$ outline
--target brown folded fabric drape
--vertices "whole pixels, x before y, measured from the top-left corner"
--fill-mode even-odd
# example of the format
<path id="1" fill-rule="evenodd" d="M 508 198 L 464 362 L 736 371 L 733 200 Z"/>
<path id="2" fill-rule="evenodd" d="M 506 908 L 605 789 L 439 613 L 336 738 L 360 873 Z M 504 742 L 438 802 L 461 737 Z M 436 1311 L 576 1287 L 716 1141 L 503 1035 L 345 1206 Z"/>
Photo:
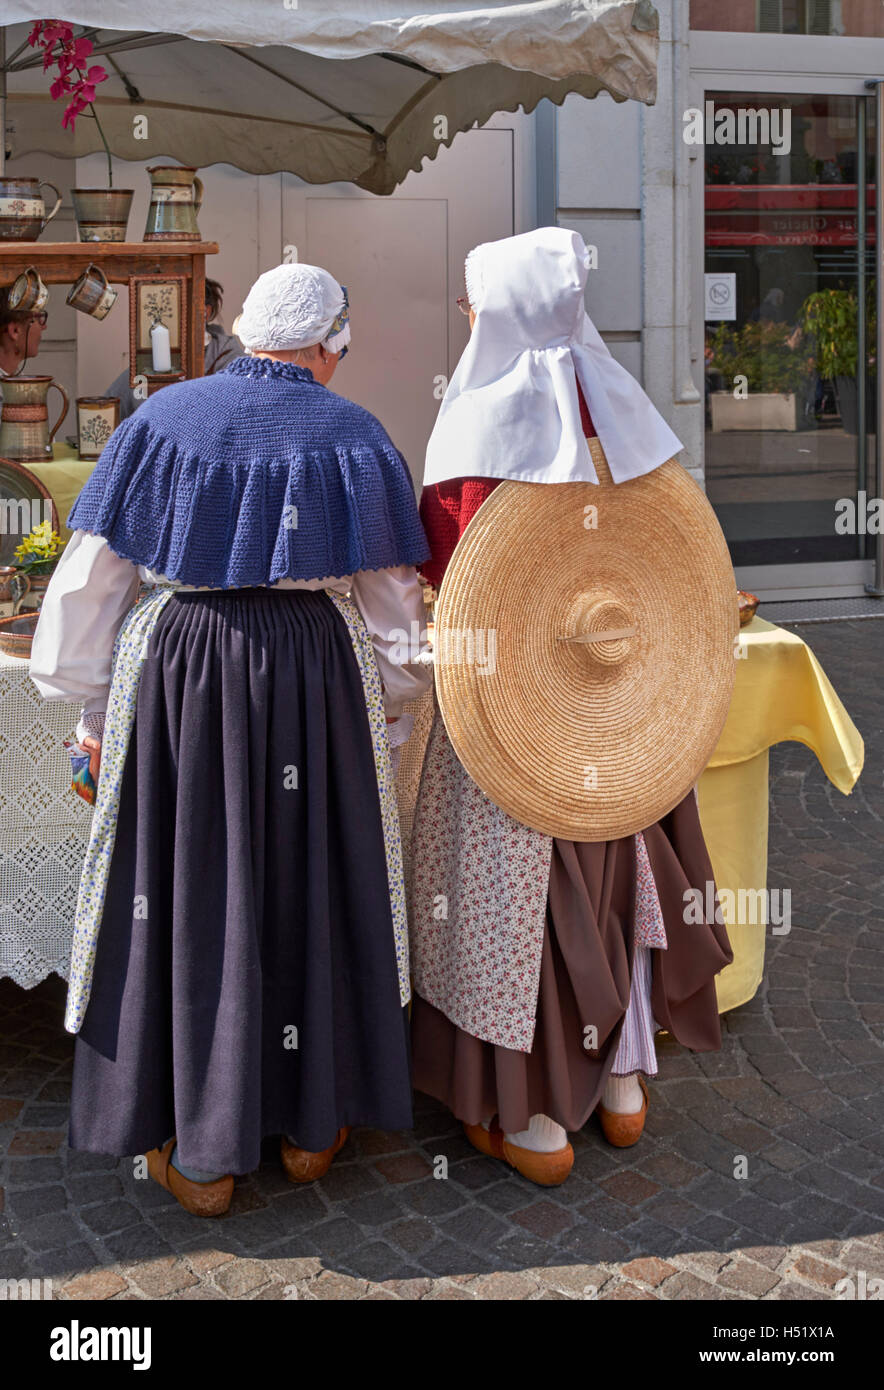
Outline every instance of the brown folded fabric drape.
<path id="1" fill-rule="evenodd" d="M 441 1100 L 462 1122 L 475 1123 L 497 1113 L 504 1131 L 526 1130 L 532 1114 L 544 1113 L 570 1131 L 581 1128 L 597 1105 L 613 1065 L 628 1002 L 634 951 L 634 837 L 599 843 L 578 843 L 554 839 L 534 1044 L 527 1054 L 480 1041 L 452 1024 L 440 1011 L 416 996 L 412 1010 L 413 1072 L 415 1087 Z M 713 877 L 700 826 L 695 797 L 691 792 L 670 815 L 644 832 L 667 932 L 668 950 L 653 952 L 652 1001 L 656 1020 L 685 1045 L 700 1051 L 720 1048 L 720 1028 L 713 978 L 732 958 L 725 927 L 713 923 L 694 925 L 684 921 L 684 891 L 691 886 L 704 892 Z M 585 1048 L 587 1025 L 597 1027 L 599 1046 L 595 1052 Z"/>

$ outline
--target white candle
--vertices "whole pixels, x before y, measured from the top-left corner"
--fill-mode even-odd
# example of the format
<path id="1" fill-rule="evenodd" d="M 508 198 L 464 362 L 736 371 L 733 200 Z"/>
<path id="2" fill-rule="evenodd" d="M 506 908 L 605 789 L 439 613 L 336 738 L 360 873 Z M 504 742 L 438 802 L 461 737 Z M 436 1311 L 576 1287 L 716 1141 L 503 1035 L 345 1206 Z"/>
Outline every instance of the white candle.
<path id="1" fill-rule="evenodd" d="M 161 322 L 157 321 L 150 330 L 152 349 L 152 362 L 154 372 L 164 372 L 171 371 L 172 367 L 170 339 L 170 332 Z"/>

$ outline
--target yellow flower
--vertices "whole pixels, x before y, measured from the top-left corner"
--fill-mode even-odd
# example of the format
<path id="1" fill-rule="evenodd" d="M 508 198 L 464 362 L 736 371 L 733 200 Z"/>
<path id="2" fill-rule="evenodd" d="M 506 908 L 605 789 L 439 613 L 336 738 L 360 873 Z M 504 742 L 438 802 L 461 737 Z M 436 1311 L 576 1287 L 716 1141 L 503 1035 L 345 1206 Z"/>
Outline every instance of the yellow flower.
<path id="1" fill-rule="evenodd" d="M 24 538 L 14 553 L 14 560 L 20 565 L 24 566 L 49 563 L 57 558 L 62 545 L 60 535 L 52 529 L 50 521 L 44 521 L 32 529 L 29 535 Z"/>

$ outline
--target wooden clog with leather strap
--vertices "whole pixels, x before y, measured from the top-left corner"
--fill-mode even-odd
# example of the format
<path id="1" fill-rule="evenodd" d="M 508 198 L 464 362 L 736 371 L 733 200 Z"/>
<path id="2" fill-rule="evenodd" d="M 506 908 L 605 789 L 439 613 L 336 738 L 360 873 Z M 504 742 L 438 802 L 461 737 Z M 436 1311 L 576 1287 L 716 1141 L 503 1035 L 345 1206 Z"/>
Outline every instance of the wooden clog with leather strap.
<path id="1" fill-rule="evenodd" d="M 181 1206 L 192 1215 L 203 1217 L 217 1217 L 225 1214 L 229 1208 L 234 1190 L 234 1179 L 232 1175 L 227 1175 L 214 1181 L 205 1183 L 193 1181 L 187 1178 L 171 1165 L 170 1160 L 177 1141 L 173 1136 L 162 1148 L 149 1151 L 146 1156 L 150 1176 L 174 1196 Z"/>
<path id="2" fill-rule="evenodd" d="M 612 1145 L 618 1147 L 628 1147 L 634 1145 L 642 1135 L 649 1103 L 649 1093 L 644 1079 L 638 1075 L 638 1081 L 644 1097 L 642 1108 L 639 1112 L 622 1114 L 608 1110 L 600 1103 L 597 1107 L 597 1111 L 605 1138 Z"/>
<path id="3" fill-rule="evenodd" d="M 471 1125 L 464 1123 L 463 1128 L 466 1137 L 477 1150 L 485 1155 L 503 1160 L 532 1182 L 542 1186 L 556 1186 L 564 1182 L 573 1167 L 574 1152 L 569 1142 L 562 1149 L 551 1152 L 537 1152 L 509 1143 L 495 1116 L 489 1129 L 480 1124 Z"/>
<path id="4" fill-rule="evenodd" d="M 308 1183 L 322 1178 L 328 1171 L 335 1156 L 344 1145 L 351 1131 L 351 1126 L 340 1128 L 332 1146 L 320 1152 L 311 1152 L 293 1145 L 282 1135 L 281 1140 L 281 1157 L 284 1169 L 289 1180 L 296 1183 Z"/>

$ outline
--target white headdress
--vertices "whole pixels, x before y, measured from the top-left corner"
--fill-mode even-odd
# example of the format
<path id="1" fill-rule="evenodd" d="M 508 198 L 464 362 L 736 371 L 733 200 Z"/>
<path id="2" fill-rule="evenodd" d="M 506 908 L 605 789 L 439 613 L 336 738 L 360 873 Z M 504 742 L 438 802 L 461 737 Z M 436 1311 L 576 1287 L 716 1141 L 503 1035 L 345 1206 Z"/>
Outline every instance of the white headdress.
<path id="1" fill-rule="evenodd" d="M 253 285 L 246 298 L 235 329 L 245 348 L 256 350 L 294 350 L 322 343 L 332 352 L 340 352 L 350 341 L 349 310 L 346 291 L 329 272 L 320 267 L 301 263 L 279 265 L 262 274 Z"/>
<path id="2" fill-rule="evenodd" d="M 598 480 L 581 424 L 575 370 L 615 482 L 623 482 L 652 471 L 684 447 L 636 381 L 611 355 L 585 310 L 584 295 L 590 256 L 578 232 L 548 227 L 475 247 L 466 259 L 466 282 L 470 303 L 477 315 L 470 340 L 449 382 L 427 449 L 424 485 L 455 477 L 481 476 L 547 483 Z"/>

